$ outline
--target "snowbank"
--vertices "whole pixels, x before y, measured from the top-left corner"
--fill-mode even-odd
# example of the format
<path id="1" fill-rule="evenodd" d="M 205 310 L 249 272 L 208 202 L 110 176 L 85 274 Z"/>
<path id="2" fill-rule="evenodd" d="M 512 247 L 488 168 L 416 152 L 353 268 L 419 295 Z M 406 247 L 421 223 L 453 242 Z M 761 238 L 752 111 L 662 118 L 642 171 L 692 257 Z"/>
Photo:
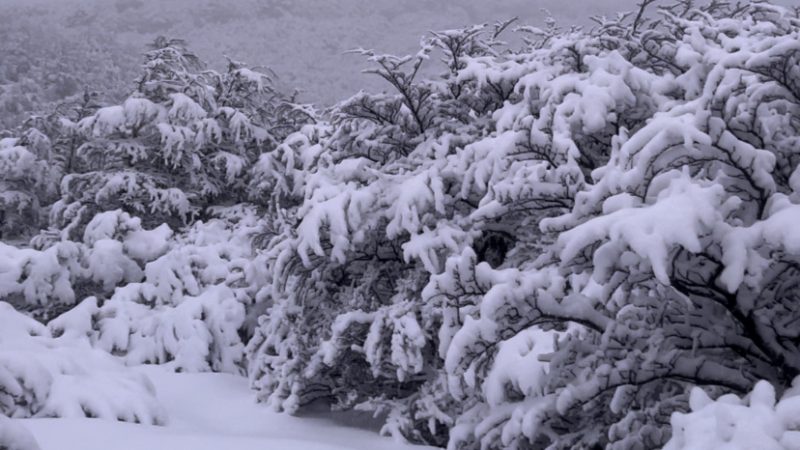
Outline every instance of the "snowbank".
<path id="1" fill-rule="evenodd" d="M 105 352 L 91 348 L 86 342 L 67 336 L 54 338 L 45 326 L 16 311 L 8 303 L 0 302 L 0 413 L 12 417 L 91 417 L 139 423 L 160 424 L 166 421 L 165 414 L 155 397 L 155 390 L 147 377 L 139 373 L 128 371 L 116 358 Z"/>
<path id="2" fill-rule="evenodd" d="M 42 450 L 167 450 L 182 449 L 205 450 L 233 449 L 240 450 L 272 449 L 289 450 L 423 450 L 427 448 L 402 444 L 381 436 L 374 430 L 354 427 L 342 422 L 343 416 L 326 415 L 311 417 L 297 417 L 276 413 L 264 405 L 256 403 L 245 378 L 228 374 L 202 373 L 174 373 L 163 367 L 143 366 L 129 369 L 141 373 L 151 379 L 170 420 L 167 426 L 138 425 L 118 422 L 81 419 L 29 419 L 18 421 L 27 427 L 39 441 Z"/>
<path id="3" fill-rule="evenodd" d="M 11 420 L 0 414 L 0 447 L 4 450 L 41 450 L 36 441 L 26 427 L 18 422 Z"/>
<path id="4" fill-rule="evenodd" d="M 797 378 L 780 400 L 776 402 L 775 388 L 766 381 L 760 381 L 745 399 L 729 394 L 712 401 L 702 389 L 694 388 L 691 394 L 690 403 L 692 413 L 673 413 L 671 421 L 673 436 L 663 450 L 705 450 L 709 449 L 724 450 L 800 450 L 800 378 Z"/>

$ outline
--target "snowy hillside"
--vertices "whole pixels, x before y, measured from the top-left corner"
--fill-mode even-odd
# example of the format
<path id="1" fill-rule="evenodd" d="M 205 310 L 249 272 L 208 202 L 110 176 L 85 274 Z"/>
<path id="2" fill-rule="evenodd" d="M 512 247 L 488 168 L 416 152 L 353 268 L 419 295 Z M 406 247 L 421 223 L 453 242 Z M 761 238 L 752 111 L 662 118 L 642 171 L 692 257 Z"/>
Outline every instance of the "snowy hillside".
<path id="1" fill-rule="evenodd" d="M 268 68 L 278 74 L 285 89 L 299 89 L 301 101 L 330 106 L 359 90 L 378 91 L 386 89 L 378 80 L 361 74 L 362 59 L 344 53 L 357 47 L 368 47 L 391 53 L 402 54 L 414 51 L 420 37 L 431 31 L 519 17 L 521 22 L 541 27 L 550 13 L 564 28 L 573 25 L 592 26 L 591 17 L 636 8 L 633 0 L 564 1 L 554 0 L 464 0 L 445 2 L 426 0 L 299 0 L 227 0 L 222 3 L 215 0 L 3 0 L 0 6 L 0 129 L 18 125 L 31 110 L 48 111 L 69 96 L 83 93 L 84 87 L 101 92 L 110 101 L 117 101 L 132 91 L 130 80 L 136 76 L 142 49 L 159 35 L 187 40 L 198 55 L 216 69 L 224 68 L 225 57 L 248 62 L 254 66 Z M 795 0 L 775 0 L 778 5 L 793 6 Z"/>
<path id="2" fill-rule="evenodd" d="M 483 21 L 509 18 L 519 15 L 526 21 L 539 22 L 540 8 L 549 8 L 566 23 L 586 22 L 587 13 L 614 12 L 618 6 L 611 3 L 586 9 L 549 0 L 537 5 L 523 0 L 504 0 L 490 4 L 482 1 L 441 2 L 426 0 L 338 0 L 334 2 L 318 0 L 289 1 L 279 0 L 233 0 L 222 3 L 212 0 L 60 0 L 6 0 L 0 3 L 0 18 L 7 18 L 0 31 L 0 58 L 17 66 L 20 50 L 31 59 L 24 62 L 37 69 L 42 58 L 53 61 L 63 60 L 62 74 L 75 81 L 75 89 L 81 91 L 87 82 L 93 89 L 106 90 L 111 80 L 98 77 L 66 54 L 61 57 L 53 47 L 76 48 L 97 61 L 89 67 L 105 66 L 105 70 L 122 72 L 126 77 L 114 81 L 125 94 L 130 88 L 129 82 L 140 61 L 139 52 L 158 35 L 186 39 L 203 59 L 215 65 L 223 63 L 225 56 L 273 69 L 290 85 L 304 91 L 304 100 L 330 105 L 362 88 L 379 89 L 381 84 L 360 75 L 362 61 L 342 53 L 357 47 L 368 46 L 391 52 L 407 52 L 413 50 L 420 37 L 431 30 L 446 29 Z M 29 76 L 39 83 L 50 83 L 35 73 L 24 71 L 22 77 Z"/>
<path id="3" fill-rule="evenodd" d="M 216 69 L 224 68 L 225 56 L 276 72 L 287 89 L 300 89 L 302 101 L 328 106 L 360 90 L 379 91 L 387 88 L 378 80 L 361 74 L 363 60 L 343 52 L 365 46 L 398 55 L 414 51 L 420 37 L 433 30 L 456 28 L 471 24 L 519 17 L 522 22 L 542 27 L 546 17 L 542 9 L 549 11 L 562 26 L 593 24 L 589 17 L 635 8 L 633 0 L 566 1 L 552 0 L 464 0 L 445 2 L 426 0 L 304 0 L 296 1 L 274 0 L 61 0 L 3 0 L 0 7 L 0 129 L 18 124 L 31 109 L 48 109 L 70 95 L 82 94 L 85 87 L 101 92 L 111 101 L 117 101 L 133 89 L 130 82 L 137 74 L 141 53 L 147 44 L 160 35 L 187 40 L 198 55 Z M 778 4 L 791 5 L 794 0 L 778 0 Z"/>
<path id="4" fill-rule="evenodd" d="M 800 10 L 763 2 L 742 3 L 646 0 L 628 11 L 594 18 L 591 27 L 566 26 L 546 13 L 533 25 L 514 18 L 455 28 L 449 22 L 492 14 L 490 5 L 419 3 L 437 29 L 409 42 L 408 52 L 392 54 L 388 26 L 420 26 L 408 3 L 245 2 L 217 8 L 216 3 L 123 1 L 100 9 L 72 0 L 51 9 L 44 2 L 13 6 L 18 21 L 8 21 L 3 86 L 9 120 L 24 119 L 0 136 L 0 449 L 252 448 L 514 450 L 547 449 L 800 449 L 800 68 Z M 376 23 L 387 26 L 387 50 L 366 39 L 347 57 L 359 60 L 371 82 L 337 73 L 322 57 L 303 69 L 300 47 L 335 56 L 348 41 L 327 36 L 367 36 Z M 288 62 L 289 78 L 238 60 L 269 45 Z M 207 24 L 244 42 L 225 59 L 226 42 L 201 34 Z M 271 38 L 318 22 L 326 25 L 298 35 L 292 47 Z M 320 90 L 298 98 L 290 89 L 306 81 Z M 45 57 L 10 49 L 30 40 Z M 148 35 L 166 28 L 192 40 Z"/>

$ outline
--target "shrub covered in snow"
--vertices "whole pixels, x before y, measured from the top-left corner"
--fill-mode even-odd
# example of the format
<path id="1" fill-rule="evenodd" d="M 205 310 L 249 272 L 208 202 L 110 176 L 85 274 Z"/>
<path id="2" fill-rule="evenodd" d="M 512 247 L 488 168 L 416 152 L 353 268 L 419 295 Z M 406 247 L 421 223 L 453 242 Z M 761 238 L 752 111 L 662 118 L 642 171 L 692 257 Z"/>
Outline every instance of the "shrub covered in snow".
<path id="1" fill-rule="evenodd" d="M 165 224 L 153 230 L 143 230 L 139 219 L 120 211 L 111 211 L 96 215 L 88 224 L 82 240 L 77 242 L 69 241 L 58 241 L 43 250 L 28 248 L 19 248 L 0 243 L 0 269 L 0 294 L 19 308 L 32 311 L 33 315 L 45 321 L 70 307 L 88 295 L 105 297 L 111 294 L 118 285 L 140 281 L 144 275 L 143 266 L 166 251 L 168 239 L 173 233 Z"/>
<path id="2" fill-rule="evenodd" d="M 437 301 L 422 301 L 422 292 L 430 274 L 442 269 L 445 255 L 463 247 L 482 234 L 484 219 L 472 225 L 466 216 L 487 189 L 484 179 L 477 181 L 477 192 L 471 192 L 474 180 L 469 164 L 485 157 L 492 145 L 508 144 L 509 139 L 493 138 L 467 146 L 490 132 L 490 112 L 512 94 L 508 84 L 498 91 L 470 80 L 441 83 L 418 79 L 418 70 L 433 49 L 447 52 L 450 46 L 460 48 L 449 55 L 454 71 L 460 68 L 460 59 L 492 54 L 503 23 L 496 28 L 479 27 L 439 34 L 425 42 L 418 55 L 402 58 L 362 51 L 375 66 L 374 72 L 392 84 L 397 93 L 378 95 L 360 94 L 339 105 L 328 122 L 306 127 L 289 137 L 275 152 L 263 155 L 255 169 L 254 182 L 274 199 L 275 231 L 266 253 L 271 267 L 271 307 L 249 345 L 251 379 L 262 397 L 278 409 L 292 411 L 317 398 L 333 399 L 337 407 L 387 411 L 400 422 L 387 425 L 420 442 L 444 445 L 450 419 L 444 411 L 453 406 L 439 376 L 443 361 L 437 356 L 439 339 L 449 339 L 447 332 L 439 335 L 443 306 Z M 462 158 L 458 149 L 465 145 L 470 156 Z M 479 106 L 469 103 L 481 96 L 485 97 Z"/>
<path id="3" fill-rule="evenodd" d="M 0 414 L 12 417 L 91 417 L 150 424 L 164 423 L 166 419 L 161 406 L 156 399 L 154 388 L 144 375 L 126 369 L 116 358 L 104 351 L 92 348 L 83 341 L 74 339 L 72 335 L 54 338 L 47 327 L 16 311 L 8 303 L 0 302 Z"/>
<path id="4" fill-rule="evenodd" d="M 184 233 L 168 241 L 169 229 L 163 226 L 151 231 L 134 230 L 123 243 L 136 260 L 146 262 L 135 282 L 123 283 L 105 298 L 88 297 L 73 309 L 48 324 L 56 334 L 74 334 L 85 337 L 94 346 L 119 356 L 128 364 L 165 364 L 177 371 L 222 371 L 236 373 L 243 372 L 243 345 L 240 334 L 247 335 L 245 328 L 246 308 L 252 305 L 264 278 L 263 271 L 251 249 L 250 240 L 259 220 L 253 209 L 219 210 L 219 218 L 197 223 Z M 100 227 L 92 227 L 94 220 L 85 231 L 99 236 L 106 236 Z M 112 212 L 95 216 L 122 215 L 126 213 Z M 107 276 L 109 270 L 98 270 Z"/>
<path id="5" fill-rule="evenodd" d="M 45 322 L 56 336 L 71 335 L 82 338 L 95 347 L 122 357 L 129 364 L 169 364 L 176 370 L 241 372 L 243 368 L 243 345 L 240 334 L 246 337 L 246 309 L 254 304 L 259 288 L 264 285 L 265 269 L 257 260 L 250 242 L 260 220 L 252 207 L 220 208 L 209 222 L 199 222 L 183 233 L 175 235 L 166 224 L 150 230 L 142 228 L 140 220 L 118 210 L 99 213 L 87 224 L 82 242 L 60 241 L 43 250 L 21 249 L 0 243 L 0 295 L 20 309 Z"/>
<path id="6" fill-rule="evenodd" d="M 290 412 L 316 398 L 331 398 L 338 407 L 365 408 L 387 413 L 387 430 L 415 441 L 461 448 L 654 448 L 669 440 L 669 414 L 686 406 L 691 386 L 701 385 L 718 392 L 747 392 L 759 378 L 786 387 L 799 372 L 794 322 L 799 248 L 790 226 L 797 221 L 798 66 L 800 21 L 792 12 L 762 2 L 745 5 L 678 3 L 647 14 L 643 11 L 600 20 L 593 31 L 524 28 L 526 47 L 507 51 L 496 39 L 506 24 L 435 33 L 414 56 L 400 58 L 362 50 L 396 94 L 360 94 L 338 105 L 328 122 L 303 129 L 258 161 L 253 182 L 273 197 L 279 227 L 267 248 L 272 271 L 270 294 L 274 303 L 249 346 L 251 379 L 261 398 Z M 418 69 L 431 54 L 444 54 L 447 71 L 437 80 L 421 80 Z"/>

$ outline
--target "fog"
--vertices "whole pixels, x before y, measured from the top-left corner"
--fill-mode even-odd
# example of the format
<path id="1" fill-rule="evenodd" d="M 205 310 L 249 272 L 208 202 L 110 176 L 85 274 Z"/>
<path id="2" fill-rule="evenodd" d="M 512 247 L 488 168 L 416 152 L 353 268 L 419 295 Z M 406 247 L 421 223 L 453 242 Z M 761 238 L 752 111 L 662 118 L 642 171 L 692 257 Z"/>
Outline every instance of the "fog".
<path id="1" fill-rule="evenodd" d="M 330 104 L 361 89 L 381 89 L 380 82 L 360 73 L 366 64 L 362 58 L 344 53 L 349 49 L 363 47 L 389 53 L 414 52 L 421 36 L 430 31 L 517 17 L 520 23 L 541 25 L 547 10 L 564 28 L 572 25 L 591 26 L 590 16 L 611 14 L 636 8 L 635 0 L 599 0 L 590 2 L 563 0 L 438 1 L 432 0 L 230 0 L 0 0 L 0 37 L 16 32 L 23 33 L 26 38 L 0 44 L 0 61 L 6 60 L 9 52 L 27 52 L 34 61 L 48 57 L 43 49 L 52 47 L 55 43 L 72 48 L 88 44 L 101 65 L 120 67 L 120 76 L 135 71 L 145 45 L 159 35 L 186 39 L 193 51 L 215 68 L 225 63 L 225 56 L 256 66 L 273 69 L 286 87 L 301 90 L 301 100 L 322 104 Z M 782 0 L 778 2 L 788 4 L 793 0 Z"/>

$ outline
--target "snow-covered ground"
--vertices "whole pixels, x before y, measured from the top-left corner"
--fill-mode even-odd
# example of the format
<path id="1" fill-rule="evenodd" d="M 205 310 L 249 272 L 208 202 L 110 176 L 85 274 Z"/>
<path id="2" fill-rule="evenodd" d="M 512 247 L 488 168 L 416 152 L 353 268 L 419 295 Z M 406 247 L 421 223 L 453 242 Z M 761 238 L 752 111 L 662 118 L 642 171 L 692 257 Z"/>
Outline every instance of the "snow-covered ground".
<path id="1" fill-rule="evenodd" d="M 157 366 L 144 366 L 134 369 L 144 372 L 155 385 L 158 398 L 167 411 L 168 421 L 166 426 L 143 425 L 98 419 L 16 419 L 33 434 L 42 450 L 217 450 L 221 449 L 244 450 L 397 450 L 406 449 L 423 450 L 427 447 L 403 444 L 378 435 L 369 416 L 339 416 L 330 413 L 311 414 L 305 417 L 295 417 L 274 412 L 262 404 L 257 404 L 245 378 L 227 374 L 211 373 L 174 373 Z"/>

